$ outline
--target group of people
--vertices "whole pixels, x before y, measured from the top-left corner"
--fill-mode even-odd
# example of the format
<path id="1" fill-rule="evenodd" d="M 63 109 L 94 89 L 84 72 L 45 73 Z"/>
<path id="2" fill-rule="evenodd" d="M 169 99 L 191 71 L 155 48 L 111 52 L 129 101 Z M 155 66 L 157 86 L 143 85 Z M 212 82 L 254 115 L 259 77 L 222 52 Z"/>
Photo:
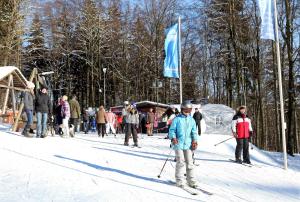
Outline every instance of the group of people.
<path id="1" fill-rule="evenodd" d="M 24 127 L 22 134 L 27 137 L 34 137 L 33 126 L 33 122 L 34 114 L 36 114 L 37 125 L 36 126 L 36 138 L 43 138 L 47 136 L 48 129 L 47 124 L 49 116 L 50 114 L 50 118 L 53 118 L 52 103 L 47 91 L 48 90 L 46 86 L 41 86 L 36 95 L 34 91 L 35 85 L 31 82 L 27 83 L 28 90 L 23 94 L 24 106 L 24 111 L 26 114 L 27 121 Z M 68 103 L 68 97 L 65 95 L 58 99 L 54 109 L 55 114 L 56 118 L 56 123 L 58 126 L 58 133 L 63 137 L 74 137 L 75 132 L 78 126 L 81 114 L 80 106 L 74 94 Z"/>
<path id="2" fill-rule="evenodd" d="M 34 113 L 36 114 L 37 123 L 36 132 L 36 137 L 38 138 L 42 138 L 47 136 L 47 125 L 48 113 L 50 113 L 51 107 L 51 102 L 49 97 L 47 93 L 47 88 L 44 86 L 41 87 L 37 94 L 38 95 L 35 95 L 34 90 L 35 86 L 32 82 L 28 82 L 27 86 L 28 86 L 29 91 L 25 92 L 23 96 L 24 98 L 24 110 L 26 114 L 27 120 L 26 124 L 23 131 L 23 135 L 29 137 L 33 137 L 34 135 L 32 128 Z"/>
<path id="3" fill-rule="evenodd" d="M 117 119 L 116 115 L 110 110 L 107 113 L 103 105 L 102 104 L 99 108 L 99 109 L 96 114 L 96 118 L 97 126 L 98 136 L 103 138 L 105 135 L 111 132 L 116 136 L 116 130 L 115 126 Z"/>
<path id="4" fill-rule="evenodd" d="M 76 95 L 72 96 L 70 101 L 68 101 L 68 96 L 64 95 L 65 96 L 59 97 L 55 107 L 56 123 L 58 126 L 58 133 L 63 137 L 74 137 L 77 130 L 80 123 L 81 112 L 79 103 L 78 103 Z"/>
<path id="5" fill-rule="evenodd" d="M 166 123 L 168 130 L 168 137 L 171 141 L 171 146 L 175 151 L 176 162 L 175 173 L 176 185 L 180 187 L 184 186 L 184 166 L 186 166 L 186 177 L 187 183 L 190 187 L 197 188 L 197 183 L 194 174 L 193 155 L 198 146 L 198 138 L 201 134 L 201 125 L 202 115 L 198 109 L 195 109 L 195 113 L 191 117 L 191 112 L 193 107 L 190 102 L 183 102 L 181 105 L 181 113 L 176 113 L 174 108 L 167 110 L 164 115 L 166 116 Z M 116 135 L 115 122 L 123 122 L 125 135 L 124 145 L 128 147 L 130 137 L 133 137 L 134 146 L 138 147 L 138 139 L 137 132 L 140 125 L 140 119 L 139 114 L 135 106 L 125 101 L 121 116 L 117 116 L 110 110 L 106 112 L 104 106 L 100 106 L 96 114 L 97 129 L 99 137 L 104 137 L 104 135 L 111 132 Z M 28 84 L 29 91 L 24 93 L 24 110 L 27 116 L 27 121 L 22 134 L 29 137 L 33 121 L 33 114 L 35 110 L 37 121 L 36 137 L 47 137 L 47 123 L 48 113 L 51 113 L 51 104 L 49 96 L 47 94 L 47 88 L 42 86 L 36 96 L 34 93 L 34 84 L 30 82 Z M 244 163 L 251 164 L 249 152 L 249 138 L 253 135 L 253 130 L 251 125 L 251 121 L 246 114 L 246 106 L 240 106 L 233 118 L 231 127 L 233 135 L 236 139 L 237 144 L 235 152 L 235 158 L 237 163 Z M 74 94 L 68 103 L 68 97 L 65 95 L 59 98 L 55 108 L 57 123 L 59 126 L 59 134 L 63 136 L 69 136 L 73 137 L 80 121 L 81 113 L 80 106 Z M 152 136 L 155 117 L 152 107 L 145 117 L 148 136 Z M 84 124 L 88 119 L 86 112 L 84 111 L 83 118 Z M 70 123 L 74 129 L 74 133 L 70 133 Z M 240 157 L 243 150 L 243 159 Z M 84 131 L 87 132 L 86 125 Z"/>
<path id="6" fill-rule="evenodd" d="M 196 150 L 198 146 L 198 134 L 201 134 L 201 127 L 199 127 L 197 132 L 197 125 L 199 125 L 196 120 L 202 119 L 202 116 L 195 114 L 191 118 L 192 104 L 188 102 L 184 102 L 181 106 L 181 114 L 175 117 L 169 129 L 168 137 L 171 141 L 171 147 L 175 150 L 176 162 L 175 173 L 176 185 L 180 187 L 185 186 L 184 181 L 184 165 L 186 168 L 186 179 L 188 186 L 193 188 L 197 188 L 197 182 L 195 178 L 194 171 L 193 156 L 194 150 Z M 246 114 L 246 107 L 241 105 L 238 109 L 232 120 L 232 124 L 231 127 L 233 135 L 236 139 L 237 144 L 235 152 L 236 163 L 242 163 L 251 164 L 249 152 L 249 138 L 253 135 L 253 130 L 251 125 L 251 121 Z M 241 153 L 243 150 L 243 161 L 241 158 Z"/>

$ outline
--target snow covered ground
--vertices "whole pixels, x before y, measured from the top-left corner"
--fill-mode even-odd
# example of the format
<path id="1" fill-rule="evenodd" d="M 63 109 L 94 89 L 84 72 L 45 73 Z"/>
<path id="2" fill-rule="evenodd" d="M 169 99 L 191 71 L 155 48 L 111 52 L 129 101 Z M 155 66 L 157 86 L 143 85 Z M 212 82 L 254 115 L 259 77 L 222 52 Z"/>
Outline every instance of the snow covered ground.
<path id="1" fill-rule="evenodd" d="M 18 134 L 0 132 L 0 202 L 48 202 L 52 201 L 57 202 L 111 202 L 120 201 L 124 202 L 147 201 L 173 201 L 256 201 L 300 201 L 300 155 L 289 159 L 289 171 L 282 170 L 282 154 L 261 151 L 256 148 L 250 150 L 252 163 L 257 166 L 249 167 L 229 162 L 228 158 L 234 158 L 235 141 L 233 139 L 216 147 L 213 145 L 229 137 L 220 135 L 204 135 L 200 137 L 198 149 L 195 154 L 196 162 L 200 165 L 195 168 L 200 187 L 214 193 L 211 197 L 201 193 L 195 196 L 191 195 L 183 190 L 169 184 L 168 180 L 174 180 L 174 170 L 175 162 L 169 160 L 159 180 L 157 176 L 170 151 L 168 140 L 162 138 L 166 135 L 161 134 L 150 137 L 145 136 L 139 139 L 142 148 L 134 148 L 123 146 L 123 134 L 117 137 L 109 136 L 102 139 L 95 134 L 80 134 L 73 138 L 48 137 L 44 139 L 26 138 Z"/>

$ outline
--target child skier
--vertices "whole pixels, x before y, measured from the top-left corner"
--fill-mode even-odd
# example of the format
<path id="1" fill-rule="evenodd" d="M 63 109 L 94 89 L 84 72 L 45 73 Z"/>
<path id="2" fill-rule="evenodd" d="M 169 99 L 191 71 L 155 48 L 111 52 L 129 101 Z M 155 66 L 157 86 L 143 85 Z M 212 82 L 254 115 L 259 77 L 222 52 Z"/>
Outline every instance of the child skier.
<path id="1" fill-rule="evenodd" d="M 196 180 L 194 174 L 194 168 L 192 155 L 193 151 L 197 149 L 197 139 L 198 137 L 195 120 L 193 118 L 190 114 L 192 110 L 192 104 L 189 102 L 184 102 L 181 106 L 181 112 L 172 122 L 171 126 L 169 130 L 169 138 L 172 142 L 173 148 L 175 150 L 176 160 L 175 176 L 176 180 L 176 185 L 179 187 L 184 187 L 184 182 L 183 184 L 184 178 L 184 165 L 186 165 L 186 170 L 187 182 L 188 186 L 193 188 L 197 188 Z"/>

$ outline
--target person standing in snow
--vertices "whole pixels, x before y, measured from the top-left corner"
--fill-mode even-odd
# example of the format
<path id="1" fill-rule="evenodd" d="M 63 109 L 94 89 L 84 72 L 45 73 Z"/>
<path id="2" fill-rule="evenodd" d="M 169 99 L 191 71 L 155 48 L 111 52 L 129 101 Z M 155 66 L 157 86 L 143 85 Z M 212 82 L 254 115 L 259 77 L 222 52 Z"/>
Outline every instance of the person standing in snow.
<path id="1" fill-rule="evenodd" d="M 27 120 L 26 124 L 22 133 L 25 137 L 33 137 L 33 134 L 30 134 L 30 130 L 32 126 L 33 122 L 33 118 L 34 102 L 34 90 L 35 86 L 32 82 L 28 82 L 27 84 L 27 88 L 31 91 L 29 92 L 25 92 L 24 95 L 24 111 L 26 112 Z"/>
<path id="2" fill-rule="evenodd" d="M 147 128 L 147 135 L 149 136 L 153 136 L 153 130 L 155 118 L 155 113 L 153 112 L 153 108 L 150 108 L 148 113 L 147 114 L 147 119 L 146 117 L 147 122 L 146 122 L 148 127 Z"/>
<path id="3" fill-rule="evenodd" d="M 63 102 L 62 97 L 59 97 L 55 107 L 56 121 L 57 126 L 58 124 L 58 133 L 59 135 L 63 135 L 62 126 L 63 122 L 62 111 L 62 106 Z"/>
<path id="4" fill-rule="evenodd" d="M 134 146 L 138 147 L 137 128 L 138 130 L 139 122 L 139 115 L 136 109 L 132 107 L 131 108 L 128 115 L 127 114 L 127 119 L 129 126 L 128 124 L 128 128 L 125 134 L 125 138 L 124 145 L 127 146 L 129 145 L 129 137 L 132 135 L 134 143 Z"/>
<path id="5" fill-rule="evenodd" d="M 106 132 L 106 121 L 107 123 L 106 117 L 106 113 L 104 108 L 105 107 L 101 105 L 99 108 L 99 109 L 96 115 L 97 126 L 98 134 L 99 138 L 101 135 L 103 139 Z"/>
<path id="6" fill-rule="evenodd" d="M 237 163 L 242 163 L 242 162 L 249 164 L 251 164 L 249 152 L 249 139 L 253 132 L 252 126 L 251 125 L 251 121 L 246 114 L 246 106 L 241 106 L 238 108 L 238 112 L 234 115 L 232 122 L 232 129 L 233 135 L 236 139 L 237 145 L 236 144 L 235 155 L 235 159 Z M 241 159 L 241 153 L 243 149 L 243 161 Z"/>
<path id="7" fill-rule="evenodd" d="M 201 125 L 202 115 L 198 109 L 199 108 L 195 108 L 195 112 L 193 116 L 194 119 L 196 123 L 196 125 L 198 129 L 198 134 L 200 137 L 201 133 Z"/>
<path id="8" fill-rule="evenodd" d="M 124 106 L 122 110 L 122 128 L 123 126 L 122 130 L 126 135 L 127 131 L 127 130 L 129 126 L 129 124 L 127 120 L 127 116 L 129 113 L 130 108 L 129 101 L 124 101 Z"/>
<path id="9" fill-rule="evenodd" d="M 109 134 L 111 130 L 111 132 L 115 135 L 113 136 L 116 136 L 116 131 L 114 125 L 116 120 L 116 116 L 115 115 L 111 110 L 110 108 L 109 110 L 106 114 L 106 118 L 107 122 L 106 127 L 106 134 Z"/>
<path id="10" fill-rule="evenodd" d="M 89 109 L 84 109 L 82 114 L 83 124 L 83 129 L 86 135 L 87 133 L 88 135 L 89 127 L 88 125 L 89 121 L 89 116 L 87 110 Z"/>
<path id="11" fill-rule="evenodd" d="M 73 124 L 74 126 L 74 134 L 75 136 L 75 132 L 79 132 L 77 131 L 78 127 L 78 123 L 80 126 L 80 119 L 81 111 L 79 103 L 77 100 L 77 99 L 76 95 L 73 95 L 72 98 L 69 103 L 70 107 L 70 114 L 71 112 L 70 120 L 70 124 Z"/>
<path id="12" fill-rule="evenodd" d="M 70 106 L 68 102 L 68 98 L 65 94 L 62 98 L 62 102 L 61 111 L 62 116 L 63 134 L 64 137 L 69 137 L 70 135 L 69 121 L 70 115 Z M 74 137 L 73 134 L 72 137 Z"/>
<path id="13" fill-rule="evenodd" d="M 121 134 L 123 133 L 123 126 L 122 121 L 123 123 L 122 118 L 122 114 L 118 114 L 116 117 L 117 127 L 116 126 L 117 130 L 116 133 Z"/>
<path id="14" fill-rule="evenodd" d="M 176 158 L 175 177 L 177 186 L 182 187 L 184 186 L 184 166 L 186 166 L 186 170 L 187 180 L 188 186 L 195 188 L 197 188 L 197 183 L 194 174 L 194 167 L 192 155 L 193 155 L 193 151 L 197 149 L 197 143 L 198 137 L 195 120 L 191 116 L 190 114 L 192 110 L 192 104 L 186 101 L 181 104 L 181 113 L 173 120 L 170 128 L 169 129 L 169 134 L 168 136 L 172 143 Z"/>
<path id="15" fill-rule="evenodd" d="M 51 106 L 50 99 L 50 98 L 47 93 L 47 88 L 44 86 L 42 86 L 39 92 L 36 97 L 35 103 L 35 107 L 37 119 L 37 128 L 36 137 L 38 138 L 42 137 L 43 138 L 47 136 L 47 125 L 48 113 L 50 113 Z"/>
<path id="16" fill-rule="evenodd" d="M 167 116 L 167 120 L 166 124 L 165 128 L 166 127 L 168 132 L 169 132 L 169 129 L 171 125 L 174 118 L 176 117 L 175 112 L 175 108 L 168 108 L 165 113 Z M 169 139 L 168 137 L 168 133 L 167 136 L 166 135 L 165 139 Z"/>

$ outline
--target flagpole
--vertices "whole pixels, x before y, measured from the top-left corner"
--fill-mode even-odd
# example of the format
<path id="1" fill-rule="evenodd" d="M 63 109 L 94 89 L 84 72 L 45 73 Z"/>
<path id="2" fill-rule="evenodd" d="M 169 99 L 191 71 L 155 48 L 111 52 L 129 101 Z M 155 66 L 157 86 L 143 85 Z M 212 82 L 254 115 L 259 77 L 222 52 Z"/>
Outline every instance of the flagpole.
<path id="1" fill-rule="evenodd" d="M 283 99 L 282 80 L 282 76 L 281 67 L 280 54 L 279 43 L 278 30 L 277 11 L 277 7 L 276 0 L 273 0 L 274 4 L 275 31 L 276 37 L 275 41 L 276 43 L 277 60 L 278 70 L 278 77 L 279 89 L 280 103 L 281 121 L 282 139 L 283 152 L 284 160 L 284 169 L 288 169 L 287 162 L 286 141 L 285 131 L 286 127 L 286 125 L 284 115 L 284 104 Z"/>
<path id="2" fill-rule="evenodd" d="M 178 56 L 179 60 L 179 72 L 180 88 L 180 105 L 183 101 L 182 90 L 182 72 L 181 57 L 181 19 L 179 15 L 178 22 L 178 46 L 179 58 Z"/>

